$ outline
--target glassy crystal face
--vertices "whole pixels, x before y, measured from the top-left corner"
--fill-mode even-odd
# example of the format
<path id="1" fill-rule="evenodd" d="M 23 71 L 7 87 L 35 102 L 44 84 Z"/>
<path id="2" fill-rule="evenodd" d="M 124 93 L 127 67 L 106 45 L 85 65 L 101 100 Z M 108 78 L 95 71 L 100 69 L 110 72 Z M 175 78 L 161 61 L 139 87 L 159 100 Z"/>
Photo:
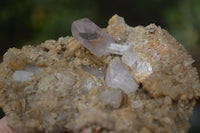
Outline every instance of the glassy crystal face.
<path id="1" fill-rule="evenodd" d="M 123 90 L 124 92 L 128 94 L 135 91 L 136 89 L 137 91 L 138 85 L 134 79 L 133 78 L 129 71 L 126 67 L 120 60 L 118 57 L 117 57 L 112 60 L 111 60 L 109 65 L 107 69 L 106 77 L 105 81 L 107 86 L 111 87 L 112 88 L 119 88 Z"/>
<path id="2" fill-rule="evenodd" d="M 83 46 L 87 48 L 90 52 L 99 57 L 103 55 L 106 55 L 110 53 L 106 50 L 110 45 L 110 44 L 115 42 L 113 38 L 108 35 L 107 33 L 97 26 L 97 25 L 87 18 L 82 18 L 84 19 L 77 20 L 72 23 L 72 25 L 71 29 L 73 37 L 77 39 Z"/>

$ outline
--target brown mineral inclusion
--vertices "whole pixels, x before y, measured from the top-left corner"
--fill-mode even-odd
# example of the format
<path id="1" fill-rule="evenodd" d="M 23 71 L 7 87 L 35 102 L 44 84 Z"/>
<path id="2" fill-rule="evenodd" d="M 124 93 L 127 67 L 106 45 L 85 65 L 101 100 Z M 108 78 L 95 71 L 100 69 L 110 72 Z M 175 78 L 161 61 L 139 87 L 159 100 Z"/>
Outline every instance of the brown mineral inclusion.
<path id="1" fill-rule="evenodd" d="M 3 61 L 0 65 L 0 107 L 2 107 L 8 119 L 8 123 L 12 128 L 21 133 L 37 133 L 39 130 L 47 133 L 60 133 L 64 132 L 73 133 L 141 133 L 151 133 L 155 132 L 162 133 L 166 133 L 187 132 L 190 126 L 188 120 L 192 113 L 196 100 L 200 95 L 200 86 L 198 74 L 196 68 L 192 67 L 193 60 L 183 46 L 179 43 L 165 30 L 153 24 L 143 27 L 144 26 L 131 27 L 127 25 L 122 17 L 115 15 L 109 20 L 109 24 L 105 30 L 118 44 L 132 44 L 138 63 L 146 63 L 150 65 L 152 69 L 151 73 L 148 73 L 142 69 L 130 64 L 127 60 L 132 51 L 128 51 L 122 60 L 127 67 L 133 77 L 141 86 L 135 91 L 127 95 L 124 91 L 119 88 L 110 88 L 105 84 L 105 80 L 106 71 L 111 60 L 116 57 L 122 57 L 113 54 L 97 57 L 81 45 L 77 40 L 72 37 L 60 37 L 57 41 L 53 40 L 48 40 L 36 47 L 28 45 L 20 49 L 12 48 L 7 51 L 4 56 Z"/>

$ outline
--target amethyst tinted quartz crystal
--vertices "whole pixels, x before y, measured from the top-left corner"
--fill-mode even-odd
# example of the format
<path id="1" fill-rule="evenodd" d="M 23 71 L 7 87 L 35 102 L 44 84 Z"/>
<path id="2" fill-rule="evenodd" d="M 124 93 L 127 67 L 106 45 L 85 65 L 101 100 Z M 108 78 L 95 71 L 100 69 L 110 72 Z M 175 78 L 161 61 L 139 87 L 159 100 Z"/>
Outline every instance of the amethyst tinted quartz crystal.
<path id="1" fill-rule="evenodd" d="M 108 66 L 106 75 L 105 82 L 108 87 L 115 88 L 119 88 L 121 89 L 127 94 L 131 93 L 137 90 L 138 86 L 139 87 L 137 83 L 133 78 L 129 71 L 126 67 L 121 61 L 119 57 L 115 57 L 114 59 L 110 61 L 109 66 Z"/>
<path id="2" fill-rule="evenodd" d="M 110 36 L 93 22 L 87 18 L 82 18 L 84 19 L 77 20 L 72 23 L 72 25 L 71 29 L 73 37 L 77 39 L 83 46 L 87 48 L 90 52 L 99 57 L 103 55 L 107 55 L 110 53 L 112 53 L 122 55 L 124 51 L 126 51 L 128 47 L 128 46 L 117 44 L 116 45 L 114 39 Z"/>

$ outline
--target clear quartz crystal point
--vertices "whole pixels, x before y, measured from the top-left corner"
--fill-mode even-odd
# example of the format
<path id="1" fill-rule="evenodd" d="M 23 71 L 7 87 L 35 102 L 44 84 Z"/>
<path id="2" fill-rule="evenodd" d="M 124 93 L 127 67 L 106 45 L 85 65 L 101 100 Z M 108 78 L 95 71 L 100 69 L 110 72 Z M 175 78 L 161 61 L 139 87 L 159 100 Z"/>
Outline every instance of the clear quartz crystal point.
<path id="1" fill-rule="evenodd" d="M 127 50 L 127 48 L 128 46 L 117 44 L 115 44 L 115 40 L 99 27 L 97 25 L 87 18 L 82 18 L 84 19 L 77 20 L 72 23 L 72 25 L 71 29 L 73 37 L 77 39 L 83 46 L 87 48 L 90 52 L 99 57 L 103 55 L 107 55 L 110 53 L 112 53 L 122 55 L 125 50 Z"/>
<path id="2" fill-rule="evenodd" d="M 128 94 L 135 91 L 136 89 L 137 91 L 138 85 L 134 79 L 133 78 L 129 71 L 126 67 L 121 61 L 119 58 L 120 57 L 116 57 L 112 60 L 111 60 L 107 70 L 105 81 L 107 86 L 113 88 L 119 88 L 123 90 L 124 92 Z"/>

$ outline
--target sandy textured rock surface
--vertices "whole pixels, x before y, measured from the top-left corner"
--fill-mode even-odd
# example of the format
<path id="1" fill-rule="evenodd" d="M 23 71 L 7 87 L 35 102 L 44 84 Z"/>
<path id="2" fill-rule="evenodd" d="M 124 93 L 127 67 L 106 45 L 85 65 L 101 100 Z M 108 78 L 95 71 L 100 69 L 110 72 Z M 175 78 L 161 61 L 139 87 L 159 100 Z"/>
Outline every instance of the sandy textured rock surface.
<path id="1" fill-rule="evenodd" d="M 136 133 L 167 132 L 171 133 L 180 132 L 187 132 L 190 126 L 188 120 L 192 113 L 196 100 L 200 95 L 200 87 L 198 74 L 196 68 L 192 67 L 193 60 L 186 50 L 166 31 L 155 25 L 151 24 L 145 27 L 140 26 L 134 27 L 128 26 L 121 17 L 115 15 L 109 20 L 109 24 L 105 31 L 114 38 L 117 43 L 124 45 L 132 44 L 137 62 L 146 65 L 143 67 L 137 67 L 129 64 L 127 67 L 133 77 L 140 85 L 138 89 L 128 95 L 120 88 L 115 89 L 106 86 L 105 81 L 106 70 L 110 61 L 117 56 L 124 62 L 131 61 L 128 57 L 132 55 L 131 51 L 125 52 L 123 57 L 112 54 L 107 56 L 97 57 L 84 48 L 79 42 L 72 37 L 60 37 L 57 41 L 49 40 L 35 47 L 27 45 L 20 49 L 12 48 L 5 53 L 3 61 L 0 66 L 0 104 L 8 118 L 8 124 L 17 131 L 24 133 L 33 133 L 39 131 L 44 131 L 48 133 L 56 133 L 65 131 L 71 133 L 79 132 L 86 133 Z M 147 66 L 153 69 L 146 69 L 146 66 Z"/>

